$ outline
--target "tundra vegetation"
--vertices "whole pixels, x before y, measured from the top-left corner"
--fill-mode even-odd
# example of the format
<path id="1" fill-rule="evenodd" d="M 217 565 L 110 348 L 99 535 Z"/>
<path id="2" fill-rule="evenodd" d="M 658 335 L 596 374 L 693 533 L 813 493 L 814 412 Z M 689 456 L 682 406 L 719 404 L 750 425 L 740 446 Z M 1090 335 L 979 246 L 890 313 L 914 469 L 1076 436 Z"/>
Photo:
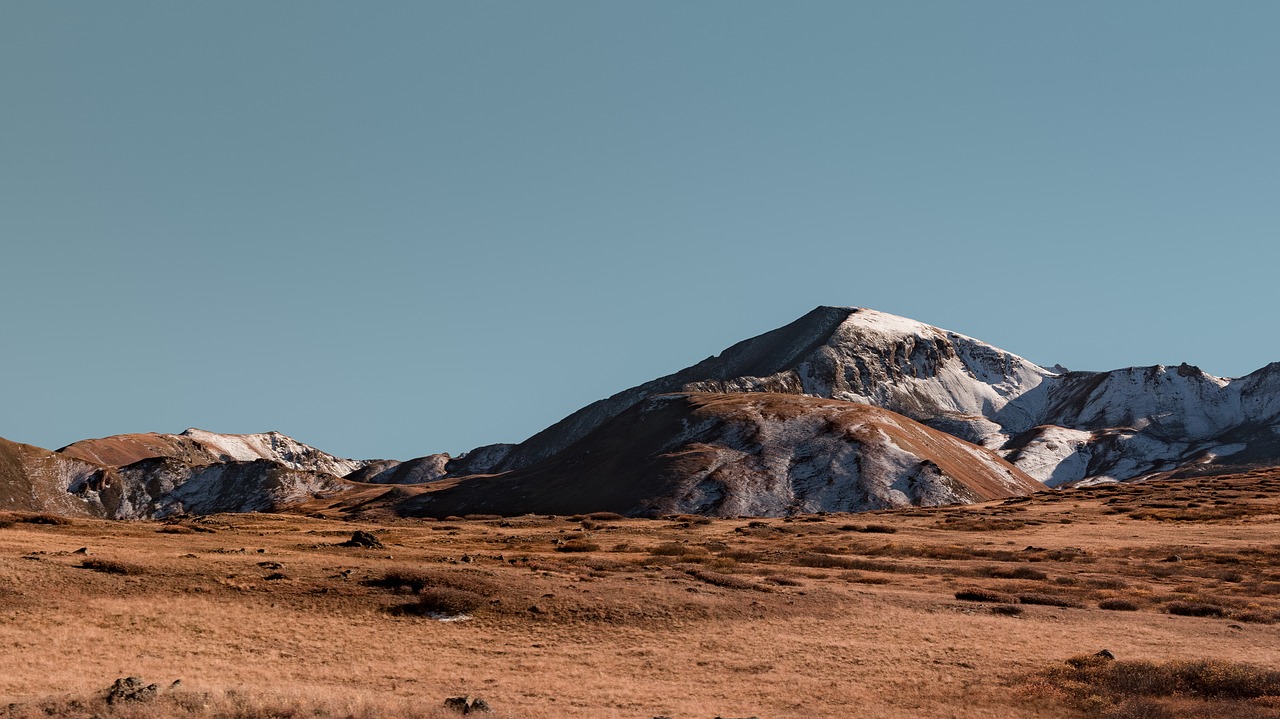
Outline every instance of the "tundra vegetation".
<path id="1" fill-rule="evenodd" d="M 444 706 L 449 697 L 482 697 L 494 719 L 813 717 L 1276 717 L 1280 710 L 1280 611 L 1280 469 L 1243 474 L 1038 493 L 1030 499 L 951 507 L 761 519 L 625 518 L 616 515 L 460 517 L 440 521 L 261 514 L 222 515 L 157 522 L 115 522 L 10 513 L 0 519 L 0 717 L 354 717 L 451 717 L 463 704 Z M 108 688 L 122 677 L 141 678 L 139 699 L 108 702 Z M 357 529 L 378 542 L 350 542 Z"/>

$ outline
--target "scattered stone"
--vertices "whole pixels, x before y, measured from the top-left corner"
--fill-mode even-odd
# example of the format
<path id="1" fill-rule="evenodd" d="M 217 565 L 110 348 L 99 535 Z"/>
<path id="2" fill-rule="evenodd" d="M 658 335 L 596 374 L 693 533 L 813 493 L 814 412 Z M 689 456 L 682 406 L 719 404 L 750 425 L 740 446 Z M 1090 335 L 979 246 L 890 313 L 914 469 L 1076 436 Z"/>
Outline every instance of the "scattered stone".
<path id="1" fill-rule="evenodd" d="M 444 704 L 445 707 L 463 714 L 478 713 L 480 712 L 487 713 L 492 711 L 487 702 L 481 698 L 468 696 L 459 696 L 445 699 Z"/>
<path id="2" fill-rule="evenodd" d="M 1184 560 L 1178 555 L 1172 555 L 1159 561 L 1164 562 L 1180 562 Z"/>
<path id="3" fill-rule="evenodd" d="M 72 554 L 79 555 L 87 555 L 88 551 L 87 547 L 82 547 L 72 552 Z"/>
<path id="4" fill-rule="evenodd" d="M 268 575 L 263 579 L 266 581 L 275 581 L 286 580 L 288 579 L 287 575 L 279 572 L 275 572 Z"/>
<path id="5" fill-rule="evenodd" d="M 1102 649 L 1093 656 L 1106 660 L 1111 661 L 1115 660 L 1115 656 L 1110 650 L 1106 649 Z"/>
<path id="6" fill-rule="evenodd" d="M 141 679 L 137 677 L 118 678 L 108 692 L 106 700 L 110 706 L 121 702 L 146 702 L 155 699 L 159 690 L 158 685 L 154 684 L 145 685 Z"/>
<path id="7" fill-rule="evenodd" d="M 383 544 L 374 534 L 360 530 L 356 530 L 348 541 L 342 543 L 338 546 L 377 549 L 385 548 Z"/>
<path id="8" fill-rule="evenodd" d="M 282 569 L 283 565 L 281 563 L 272 561 L 265 561 L 259 562 L 256 565 L 265 569 L 277 570 Z"/>

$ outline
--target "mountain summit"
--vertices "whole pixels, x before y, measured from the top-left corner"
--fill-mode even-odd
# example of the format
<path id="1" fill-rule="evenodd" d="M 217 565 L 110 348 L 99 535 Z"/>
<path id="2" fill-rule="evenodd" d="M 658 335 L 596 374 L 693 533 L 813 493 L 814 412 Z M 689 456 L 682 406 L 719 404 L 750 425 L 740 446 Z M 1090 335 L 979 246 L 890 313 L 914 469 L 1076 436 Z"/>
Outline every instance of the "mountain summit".
<path id="1" fill-rule="evenodd" d="M 1001 454 L 1029 475 L 1052 486 L 1072 482 L 1123 481 L 1169 472 L 1215 471 L 1230 467 L 1280 462 L 1280 362 L 1238 379 L 1217 378 L 1189 365 L 1128 368 L 1104 372 L 1071 372 L 1058 367 L 1049 369 L 976 339 L 909 319 L 864 308 L 819 307 L 789 325 L 744 341 L 690 367 L 595 402 L 519 444 L 486 446 L 449 464 L 449 474 L 487 473 L 517 470 L 549 458 L 649 396 L 673 392 L 769 392 L 795 394 L 878 406 Z"/>
<path id="2" fill-rule="evenodd" d="M 484 446 L 456 458 L 441 453 L 406 461 L 341 459 L 276 432 L 231 436 L 191 428 L 179 434 L 132 434 L 76 442 L 55 453 L 12 443 L 0 444 L 0 505 L 121 518 L 159 516 L 180 512 L 257 511 L 304 505 L 311 511 L 389 511 L 404 515 L 431 514 L 615 511 L 636 514 L 691 512 L 722 515 L 844 511 L 976 501 L 1024 494 L 1048 486 L 1215 473 L 1280 463 L 1280 362 L 1241 378 L 1219 378 L 1190 365 L 1135 367 L 1095 373 L 1045 368 L 980 340 L 901 317 L 863 308 L 819 307 L 784 327 L 744 340 L 697 364 L 590 404 L 521 443 Z"/>

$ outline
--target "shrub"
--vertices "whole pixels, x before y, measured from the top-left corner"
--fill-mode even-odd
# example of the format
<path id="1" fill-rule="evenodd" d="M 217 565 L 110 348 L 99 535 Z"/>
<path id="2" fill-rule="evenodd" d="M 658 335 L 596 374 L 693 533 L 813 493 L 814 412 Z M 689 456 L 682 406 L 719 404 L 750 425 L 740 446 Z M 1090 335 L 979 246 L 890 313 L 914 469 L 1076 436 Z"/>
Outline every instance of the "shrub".
<path id="1" fill-rule="evenodd" d="M 1064 597 L 1041 593 L 1031 593 L 1029 594 L 1023 594 L 1018 596 L 1018 602 L 1022 604 L 1033 605 L 1039 605 L 1066 608 L 1080 608 L 1080 604 L 1074 600 Z"/>
<path id="2" fill-rule="evenodd" d="M 650 549 L 649 554 L 657 556 L 663 556 L 682 557 L 690 555 L 696 555 L 700 556 L 709 554 L 708 550 L 703 547 L 695 545 L 688 545 L 675 542 L 667 542 L 659 545 Z"/>
<path id="3" fill-rule="evenodd" d="M 1176 615 L 1199 617 L 1222 617 L 1226 615 L 1226 610 L 1219 606 L 1199 602 L 1181 601 L 1172 601 L 1163 606 L 1165 612 Z"/>
<path id="4" fill-rule="evenodd" d="M 123 575 L 138 575 L 143 573 L 143 569 L 136 565 L 118 561 L 94 558 L 89 558 L 83 560 L 78 566 L 83 568 L 105 573 Z"/>
<path id="5" fill-rule="evenodd" d="M 563 552 L 595 552 L 601 549 L 600 545 L 585 539 L 575 538 L 566 541 L 562 544 L 556 547 L 556 551 Z"/>
<path id="6" fill-rule="evenodd" d="M 796 556 L 792 563 L 797 566 L 828 569 L 849 569 L 870 571 L 893 572 L 897 571 L 897 566 L 888 562 L 869 560 L 852 557 L 834 556 L 808 552 L 802 552 Z"/>
<path id="7" fill-rule="evenodd" d="M 195 534 L 196 530 L 184 525 L 167 525 L 163 526 L 157 530 L 157 533 L 181 535 Z"/>
<path id="8" fill-rule="evenodd" d="M 1070 659 L 1065 666 L 1052 669 L 1042 674 L 1052 684 L 1082 699 L 1092 696 L 1114 704 L 1135 697 L 1195 696 L 1211 700 L 1244 700 L 1280 695 L 1280 672 L 1242 663 L 1217 660 L 1174 661 L 1163 663 L 1144 661 L 1117 661 L 1095 656 L 1083 656 Z"/>
<path id="9" fill-rule="evenodd" d="M 770 575 L 763 579 L 765 582 L 781 586 L 789 586 L 794 587 L 803 585 L 803 583 L 795 579 L 780 575 Z"/>
<path id="10" fill-rule="evenodd" d="M 1045 572 L 1029 567 L 1021 566 L 1009 568 L 988 565 L 975 570 L 976 575 L 1002 579 L 1022 579 L 1043 581 L 1049 577 Z"/>
<path id="11" fill-rule="evenodd" d="M 715 586 L 732 589 L 762 589 L 753 582 L 745 578 L 723 573 L 703 570 L 695 570 L 688 573 L 699 580 Z"/>
<path id="12" fill-rule="evenodd" d="M 1020 616 L 1024 610 L 1020 607 L 1008 604 L 1001 604 L 996 606 L 991 607 L 990 611 L 994 614 L 1002 616 Z"/>
<path id="13" fill-rule="evenodd" d="M 1010 603 L 1014 603 L 1014 599 L 1008 595 L 1002 593 L 980 588 L 969 588 L 963 590 L 957 591 L 954 595 L 957 600 L 981 602 Z"/>
<path id="14" fill-rule="evenodd" d="M 72 520 L 68 518 L 50 514 L 42 513 L 36 514 L 19 512 L 17 513 L 8 513 L 0 517 L 0 526 L 11 526 L 16 523 L 21 523 L 41 525 L 49 525 L 64 526 L 73 524 Z"/>
<path id="15" fill-rule="evenodd" d="M 594 512 L 587 515 L 587 518 L 592 520 L 601 521 L 618 520 L 625 519 L 624 515 L 614 512 Z"/>
<path id="16" fill-rule="evenodd" d="M 1137 603 L 1131 600 L 1119 598 L 1104 599 L 1098 603 L 1098 607 L 1105 610 L 1120 611 L 1136 611 L 1140 608 Z"/>
<path id="17" fill-rule="evenodd" d="M 1277 622 L 1278 618 L 1276 613 L 1263 611 L 1250 610 L 1235 612 L 1230 615 L 1230 618 L 1237 621 L 1248 623 L 1273 624 Z"/>
<path id="18" fill-rule="evenodd" d="M 417 603 L 412 605 L 416 613 L 425 614 L 443 614 L 447 615 L 464 614 L 480 609 L 485 603 L 484 597 L 471 591 L 456 589 L 452 587 L 435 587 L 423 592 L 417 598 Z"/>
<path id="19" fill-rule="evenodd" d="M 399 591 L 407 590 L 413 593 L 422 593 L 431 589 L 455 589 L 486 597 L 496 594 L 499 588 L 480 572 L 472 570 L 460 571 L 428 572 L 418 571 L 411 568 L 401 568 L 387 571 L 383 577 L 367 580 L 364 584 Z"/>

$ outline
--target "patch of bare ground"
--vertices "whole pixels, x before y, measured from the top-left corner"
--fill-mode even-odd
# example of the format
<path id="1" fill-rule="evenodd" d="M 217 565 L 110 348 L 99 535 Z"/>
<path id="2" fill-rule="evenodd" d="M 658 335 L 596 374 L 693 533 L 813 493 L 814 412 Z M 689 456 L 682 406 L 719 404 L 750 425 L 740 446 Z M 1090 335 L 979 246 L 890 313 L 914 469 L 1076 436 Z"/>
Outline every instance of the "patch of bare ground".
<path id="1" fill-rule="evenodd" d="M 293 515 L 227 515 L 183 520 L 176 533 L 157 523 L 79 520 L 51 523 L 7 514 L 0 526 L 0 702 L 0 716 L 75 715 L 124 716 L 124 708 L 93 708 L 104 687 L 124 675 L 183 681 L 184 691 L 210 697 L 194 716 L 438 716 L 446 696 L 483 696 L 497 716 L 555 719 L 745 716 L 806 719 L 817 716 L 990 718 L 1092 716 L 1069 689 L 1076 680 L 1043 674 L 1069 657 L 1108 648 L 1124 662 L 1168 663 L 1249 661 L 1259 666 L 1280 665 L 1280 472 L 1041 493 L 1031 499 L 974 506 L 770 519 L 628 518 L 607 514 L 349 522 Z M 1156 703 L 1179 716 L 1189 698 L 1176 693 L 1158 698 L 1118 695 L 1101 709 L 1123 718 Z M 1194 518 L 1177 513 L 1223 499 L 1241 502 L 1244 510 Z M 127 710 L 141 717 L 179 715 L 176 696 Z M 357 529 L 376 536 L 382 548 L 341 546 Z M 1258 697 L 1217 701 L 1215 708 L 1237 702 L 1271 712 Z M 256 702 L 273 709 L 239 711 L 235 702 Z"/>

